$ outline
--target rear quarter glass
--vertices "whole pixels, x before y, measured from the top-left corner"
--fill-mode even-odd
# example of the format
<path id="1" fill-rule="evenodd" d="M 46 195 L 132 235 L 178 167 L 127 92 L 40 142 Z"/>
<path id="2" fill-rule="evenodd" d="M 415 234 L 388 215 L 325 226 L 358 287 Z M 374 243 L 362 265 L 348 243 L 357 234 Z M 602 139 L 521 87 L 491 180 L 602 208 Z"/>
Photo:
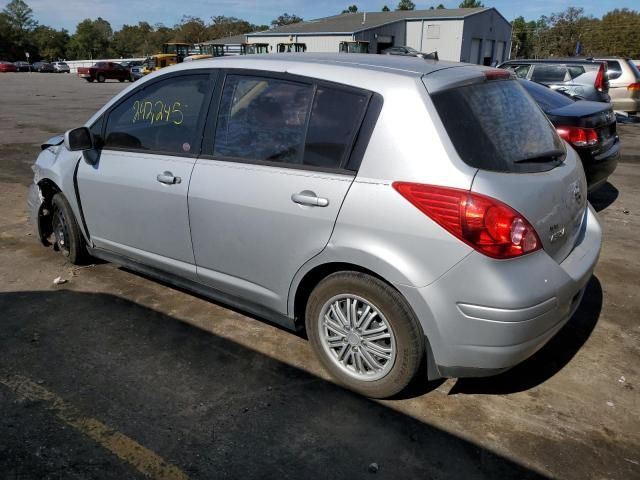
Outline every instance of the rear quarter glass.
<path id="1" fill-rule="evenodd" d="M 497 172 L 520 173 L 542 172 L 550 170 L 562 163 L 566 152 L 562 141 L 545 115 L 533 99 L 521 86 L 517 80 L 493 80 L 445 90 L 432 95 L 432 100 L 448 134 L 460 158 L 471 167 Z"/>

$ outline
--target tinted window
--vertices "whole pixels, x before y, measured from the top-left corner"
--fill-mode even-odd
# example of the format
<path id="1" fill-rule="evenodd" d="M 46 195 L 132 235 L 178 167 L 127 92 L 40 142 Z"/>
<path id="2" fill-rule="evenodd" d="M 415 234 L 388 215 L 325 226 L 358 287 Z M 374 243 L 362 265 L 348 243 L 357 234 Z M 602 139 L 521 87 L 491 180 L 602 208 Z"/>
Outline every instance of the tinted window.
<path id="1" fill-rule="evenodd" d="M 301 163 L 306 123 L 313 93 L 312 86 L 271 79 L 230 75 L 225 82 L 216 129 L 214 155 L 232 157 L 255 161 L 265 161 Z"/>
<path id="2" fill-rule="evenodd" d="M 563 65 L 535 65 L 533 73 L 531 79 L 533 81 L 545 83 L 564 82 L 566 78 L 567 68 Z"/>
<path id="3" fill-rule="evenodd" d="M 516 76 L 520 78 L 526 78 L 530 68 L 530 65 L 508 65 L 504 67 L 502 67 L 515 73 Z"/>
<path id="4" fill-rule="evenodd" d="M 567 66 L 567 68 L 572 79 L 574 79 L 579 76 L 585 73 L 585 69 L 583 66 L 573 65 L 569 65 L 571 66 Z"/>
<path id="5" fill-rule="evenodd" d="M 109 115 L 105 136 L 105 148 L 123 148 L 129 150 L 145 150 L 163 153 L 197 153 L 200 141 L 199 121 L 210 85 L 209 76 L 197 74 L 170 78 L 152 84 L 139 90 L 115 108 Z"/>
<path id="6" fill-rule="evenodd" d="M 325 87 L 319 87 L 316 91 L 307 134 L 303 164 L 331 168 L 338 168 L 343 165 L 349 153 L 349 149 L 360 126 L 368 99 L 366 95 Z"/>
<path id="7" fill-rule="evenodd" d="M 214 155 L 254 161 L 278 162 L 328 168 L 340 168 L 344 166 L 362 121 L 369 98 L 367 94 L 319 85 L 315 92 L 312 86 L 274 79 L 229 75 L 225 83 L 216 129 Z"/>
<path id="8" fill-rule="evenodd" d="M 622 73 L 622 69 L 620 63 L 617 61 L 608 60 L 607 62 L 608 70 L 611 73 Z"/>
<path id="9" fill-rule="evenodd" d="M 472 167 L 488 170 L 504 172 L 520 172 L 543 171 L 553 169 L 564 157 L 564 146 L 544 114 L 529 95 L 527 95 L 518 82 L 513 80 L 496 80 L 447 90 L 433 95 L 432 99 L 455 148 L 462 160 Z"/>
<path id="10" fill-rule="evenodd" d="M 520 80 L 521 84 L 525 89 L 545 112 L 549 112 L 558 108 L 574 103 L 574 101 L 568 97 L 552 90 L 550 88 L 530 81 Z"/>

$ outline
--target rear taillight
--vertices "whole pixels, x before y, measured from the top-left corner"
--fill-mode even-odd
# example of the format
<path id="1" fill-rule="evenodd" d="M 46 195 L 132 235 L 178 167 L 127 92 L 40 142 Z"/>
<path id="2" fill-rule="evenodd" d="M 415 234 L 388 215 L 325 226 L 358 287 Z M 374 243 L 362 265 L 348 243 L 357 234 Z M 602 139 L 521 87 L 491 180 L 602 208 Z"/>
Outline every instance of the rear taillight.
<path id="1" fill-rule="evenodd" d="M 603 92 L 604 92 L 606 88 L 605 79 L 605 73 L 606 73 L 605 69 L 604 64 L 601 63 L 599 68 L 598 71 L 595 82 L 595 87 L 598 91 Z"/>
<path id="2" fill-rule="evenodd" d="M 394 182 L 393 187 L 405 198 L 421 211 L 449 232 L 481 253 L 496 259 L 506 259 L 520 256 L 541 249 L 541 243 L 535 230 L 525 218 L 509 206 L 493 198 L 459 189 L 405 182 Z"/>
<path id="3" fill-rule="evenodd" d="M 634 82 L 636 83 L 632 83 L 626 87 L 630 91 L 640 91 L 640 82 Z"/>
<path id="4" fill-rule="evenodd" d="M 574 146 L 581 147 L 592 146 L 597 145 L 599 139 L 596 130 L 588 128 L 584 128 L 569 126 L 558 126 L 556 129 L 559 136 Z"/>

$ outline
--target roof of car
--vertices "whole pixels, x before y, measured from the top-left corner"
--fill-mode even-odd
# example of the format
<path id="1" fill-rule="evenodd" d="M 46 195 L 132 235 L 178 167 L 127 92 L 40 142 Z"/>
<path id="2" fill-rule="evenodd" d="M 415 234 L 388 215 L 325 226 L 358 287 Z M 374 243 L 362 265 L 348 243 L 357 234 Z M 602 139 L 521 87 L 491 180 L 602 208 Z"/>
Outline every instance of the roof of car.
<path id="1" fill-rule="evenodd" d="M 565 64 L 569 63 L 578 64 L 592 64 L 599 61 L 594 59 L 580 58 L 555 58 L 553 59 L 513 59 L 503 62 L 503 64 L 531 63 L 548 64 Z"/>
<path id="2" fill-rule="evenodd" d="M 340 53 L 274 53 L 258 55 L 232 56 L 199 60 L 195 62 L 186 62 L 170 68 L 174 69 L 211 67 L 232 68 L 237 64 L 237 68 L 256 68 L 273 67 L 274 71 L 292 64 L 310 64 L 340 66 L 390 72 L 406 75 L 420 76 L 440 70 L 465 65 L 457 62 L 431 60 L 408 56 L 369 54 Z M 262 64 L 259 67 L 255 64 Z"/>

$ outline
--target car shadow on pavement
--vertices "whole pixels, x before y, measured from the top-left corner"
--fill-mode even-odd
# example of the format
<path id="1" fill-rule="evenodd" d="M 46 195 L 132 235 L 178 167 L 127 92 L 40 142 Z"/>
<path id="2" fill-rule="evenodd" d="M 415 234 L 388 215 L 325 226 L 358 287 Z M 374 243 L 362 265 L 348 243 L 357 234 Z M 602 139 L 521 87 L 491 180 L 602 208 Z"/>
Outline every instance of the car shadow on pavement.
<path id="1" fill-rule="evenodd" d="M 593 276 L 587 285 L 583 299 L 578 309 L 566 325 L 541 349 L 528 359 L 505 373 L 492 377 L 458 379 L 448 395 L 463 394 L 489 394 L 500 395 L 519 392 L 528 390 L 541 384 L 552 377 L 566 366 L 589 338 L 596 325 L 602 309 L 603 295 L 601 284 L 597 277 Z"/>
<path id="2" fill-rule="evenodd" d="M 354 394 L 309 373 L 163 313 L 108 294 L 62 290 L 0 293 L 0 379 L 8 374 L 27 377 L 89 417 L 94 418 L 141 444 L 192 478 L 371 478 L 372 463 L 377 463 L 377 478 L 540 478 L 540 474 L 483 447 L 370 400 Z M 8 412 L 0 424 L 4 455 L 0 455 L 0 472 L 20 470 L 24 475 L 74 477 L 82 464 L 82 478 L 107 478 L 111 466 L 122 468 L 123 459 L 76 458 L 78 450 L 66 445 L 60 429 L 36 419 L 49 412 L 48 400 L 16 402 L 13 392 L 0 382 L 0 411 Z M 87 444 L 83 451 L 102 451 L 89 437 L 81 437 Z M 55 453 L 45 461 L 36 453 L 53 446 Z"/>
<path id="3" fill-rule="evenodd" d="M 618 189 L 610 183 L 606 182 L 602 187 L 592 193 L 588 194 L 588 199 L 591 204 L 596 211 L 599 212 L 607 208 L 616 201 L 619 195 Z"/>

